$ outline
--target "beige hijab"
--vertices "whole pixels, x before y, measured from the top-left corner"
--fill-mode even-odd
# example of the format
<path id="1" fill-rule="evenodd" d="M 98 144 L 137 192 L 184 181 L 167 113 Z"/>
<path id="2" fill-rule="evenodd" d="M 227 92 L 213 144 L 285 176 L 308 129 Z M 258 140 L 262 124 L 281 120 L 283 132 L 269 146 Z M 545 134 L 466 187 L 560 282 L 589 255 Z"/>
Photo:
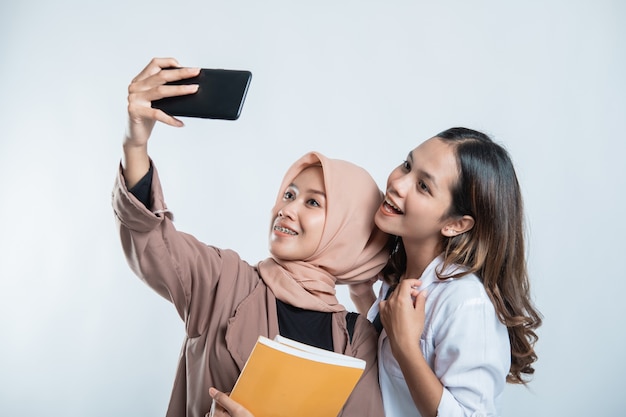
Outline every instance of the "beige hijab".
<path id="1" fill-rule="evenodd" d="M 257 267 L 262 278 L 279 300 L 300 308 L 317 311 L 332 312 L 344 311 L 345 307 L 337 302 L 335 287 L 335 283 L 360 283 L 375 278 L 384 266 L 388 258 L 386 247 L 388 236 L 377 228 L 374 223 L 374 215 L 384 197 L 373 179 L 364 169 L 346 161 L 328 158 L 316 152 L 310 152 L 295 162 L 287 172 L 282 182 L 272 213 L 272 220 L 278 213 L 277 205 L 282 200 L 284 192 L 298 174 L 311 165 L 322 165 L 326 195 L 326 219 L 320 243 L 314 254 L 310 257 L 301 261 L 287 261 L 271 257 L 258 263 Z"/>

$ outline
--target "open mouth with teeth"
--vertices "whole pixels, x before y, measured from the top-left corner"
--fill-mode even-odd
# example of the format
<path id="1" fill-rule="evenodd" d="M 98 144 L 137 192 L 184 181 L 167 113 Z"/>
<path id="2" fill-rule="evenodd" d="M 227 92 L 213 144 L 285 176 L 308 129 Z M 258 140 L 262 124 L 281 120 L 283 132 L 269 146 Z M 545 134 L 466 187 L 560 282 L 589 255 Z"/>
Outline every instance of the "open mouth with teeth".
<path id="1" fill-rule="evenodd" d="M 386 211 L 391 212 L 398 214 L 404 214 L 403 211 L 394 204 L 387 198 L 386 197 L 383 203 L 383 206 Z"/>
<path id="2" fill-rule="evenodd" d="M 298 234 L 294 231 L 290 229 L 276 225 L 273 229 L 278 232 L 290 235 L 296 235 Z"/>

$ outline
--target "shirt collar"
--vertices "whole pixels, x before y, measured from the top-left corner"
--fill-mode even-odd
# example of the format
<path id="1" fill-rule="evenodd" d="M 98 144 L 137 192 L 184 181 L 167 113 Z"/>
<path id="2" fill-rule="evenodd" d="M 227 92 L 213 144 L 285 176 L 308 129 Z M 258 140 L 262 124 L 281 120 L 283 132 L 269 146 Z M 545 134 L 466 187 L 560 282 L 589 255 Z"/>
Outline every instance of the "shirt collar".
<path id="1" fill-rule="evenodd" d="M 426 268 L 420 278 L 422 284 L 419 289 L 422 290 L 427 288 L 432 284 L 438 284 L 452 280 L 455 278 L 439 279 L 437 272 L 441 275 L 447 276 L 461 272 L 465 270 L 465 268 L 459 265 L 451 265 L 442 271 L 442 267 L 444 259 L 443 253 L 431 261 L 431 263 Z"/>

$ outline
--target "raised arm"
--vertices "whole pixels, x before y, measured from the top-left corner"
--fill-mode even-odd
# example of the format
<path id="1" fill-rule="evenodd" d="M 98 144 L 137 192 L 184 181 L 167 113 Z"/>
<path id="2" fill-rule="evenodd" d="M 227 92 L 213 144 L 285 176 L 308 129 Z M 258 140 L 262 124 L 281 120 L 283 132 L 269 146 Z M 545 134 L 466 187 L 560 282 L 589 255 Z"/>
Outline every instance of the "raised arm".
<path id="1" fill-rule="evenodd" d="M 363 315 L 366 316 L 370 308 L 376 300 L 376 296 L 374 291 L 373 286 L 377 279 L 378 278 L 373 279 L 365 282 L 354 284 L 349 284 L 349 293 L 351 300 L 354 304 L 358 312 Z"/>
<path id="2" fill-rule="evenodd" d="M 425 323 L 425 291 L 416 289 L 420 281 L 413 279 L 404 279 L 388 299 L 380 303 L 381 318 L 389 339 L 392 352 L 399 365 L 414 403 L 423 417 L 436 416 L 465 417 L 481 415 L 497 415 L 496 400 L 504 390 L 506 377 L 510 366 L 509 340 L 506 327 L 500 323 L 493 306 L 486 294 L 472 291 L 471 277 L 463 277 L 453 285 L 467 285 L 467 289 L 447 294 L 446 302 L 441 302 L 434 311 L 441 317 L 434 340 L 423 344 L 420 339 Z M 427 363 L 422 349 L 431 349 L 433 363 Z M 475 287 L 482 287 L 481 283 L 476 281 Z"/>
<path id="3" fill-rule="evenodd" d="M 181 67 L 174 58 L 153 58 L 149 64 L 134 78 L 128 88 L 128 124 L 123 144 L 123 156 L 122 163 L 123 173 L 127 186 L 131 188 L 148 172 L 150 165 L 147 147 L 148 140 L 157 120 L 173 127 L 183 127 L 183 122 L 176 118 L 168 115 L 162 111 L 151 107 L 151 101 L 167 97 L 192 94 L 197 91 L 199 85 L 165 85 L 166 82 L 189 78 L 199 74 L 200 68 L 182 68 L 174 70 L 163 71 L 164 68 Z"/>
<path id="4" fill-rule="evenodd" d="M 112 195 L 112 203 L 122 247 L 130 268 L 155 291 L 175 305 L 180 316 L 187 322 L 186 330 L 192 337 L 205 330 L 208 313 L 213 305 L 205 294 L 217 294 L 216 289 L 222 276 L 228 276 L 222 288 L 234 284 L 236 274 L 240 259 L 234 252 L 223 251 L 200 242 L 190 234 L 177 231 L 172 221 L 172 215 L 166 204 L 157 169 L 153 166 L 153 173 L 149 179 L 148 190 L 142 189 L 141 198 L 130 190 L 150 171 L 150 159 L 148 155 L 148 141 L 156 122 L 160 121 L 171 126 L 183 126 L 182 122 L 151 106 L 151 101 L 165 97 L 188 94 L 196 90 L 196 86 L 163 85 L 169 81 L 173 81 L 197 75 L 199 69 L 185 68 L 163 71 L 163 68 L 180 66 L 174 58 L 154 58 L 132 81 L 129 87 L 128 104 L 128 125 L 124 140 L 122 167 L 116 178 Z M 227 258 L 232 261 L 227 269 L 224 265 Z M 250 286 L 256 284 L 252 275 Z"/>
<path id="5" fill-rule="evenodd" d="M 388 299 L 380 302 L 380 313 L 382 322 L 389 338 L 393 354 L 399 364 L 413 400 L 417 408 L 423 417 L 436 416 L 443 390 L 443 386 L 426 361 L 421 351 L 420 340 L 424 325 L 425 305 L 425 292 L 418 292 L 415 288 L 419 285 L 419 281 L 415 279 L 404 279 Z"/>

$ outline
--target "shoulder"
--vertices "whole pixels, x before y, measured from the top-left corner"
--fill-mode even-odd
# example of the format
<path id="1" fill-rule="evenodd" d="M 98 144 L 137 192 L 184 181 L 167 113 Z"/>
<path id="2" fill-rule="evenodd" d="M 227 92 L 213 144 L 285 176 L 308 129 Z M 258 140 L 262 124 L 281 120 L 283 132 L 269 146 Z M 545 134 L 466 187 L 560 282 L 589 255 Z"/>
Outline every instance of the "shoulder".
<path id="1" fill-rule="evenodd" d="M 220 297 L 228 297 L 232 299 L 239 299 L 256 287 L 261 279 L 256 268 L 243 260 L 237 252 L 231 249 L 224 249 L 209 245 L 202 245 L 204 249 L 193 255 L 189 256 L 196 256 L 191 264 L 200 280 L 203 281 L 212 282 L 211 286 L 219 286 L 220 290 L 225 291 Z"/>
<path id="2" fill-rule="evenodd" d="M 258 273 L 255 267 L 249 264 L 249 263 L 242 259 L 238 252 L 234 250 L 230 249 L 219 248 L 211 245 L 206 245 L 207 250 L 210 256 L 222 263 L 223 267 L 232 268 L 236 270 L 236 271 L 247 270 L 256 274 Z"/>
<path id="3" fill-rule="evenodd" d="M 459 278 L 452 278 L 438 283 L 436 287 L 432 292 L 430 302 L 441 309 L 445 309 L 447 314 L 452 314 L 455 310 L 480 307 L 493 310 L 493 306 L 481 280 L 474 274 L 469 274 Z"/>
<path id="4" fill-rule="evenodd" d="M 508 344 L 508 333 L 505 326 L 499 319 L 497 312 L 480 279 L 474 275 L 467 275 L 460 278 L 451 279 L 438 285 L 439 292 L 434 293 L 427 300 L 427 313 L 429 326 L 433 331 L 431 335 L 437 343 L 446 343 L 450 346 L 459 345 L 468 346 L 468 344 L 476 343 L 481 344 L 480 340 L 489 340 L 492 345 L 504 349 Z"/>

